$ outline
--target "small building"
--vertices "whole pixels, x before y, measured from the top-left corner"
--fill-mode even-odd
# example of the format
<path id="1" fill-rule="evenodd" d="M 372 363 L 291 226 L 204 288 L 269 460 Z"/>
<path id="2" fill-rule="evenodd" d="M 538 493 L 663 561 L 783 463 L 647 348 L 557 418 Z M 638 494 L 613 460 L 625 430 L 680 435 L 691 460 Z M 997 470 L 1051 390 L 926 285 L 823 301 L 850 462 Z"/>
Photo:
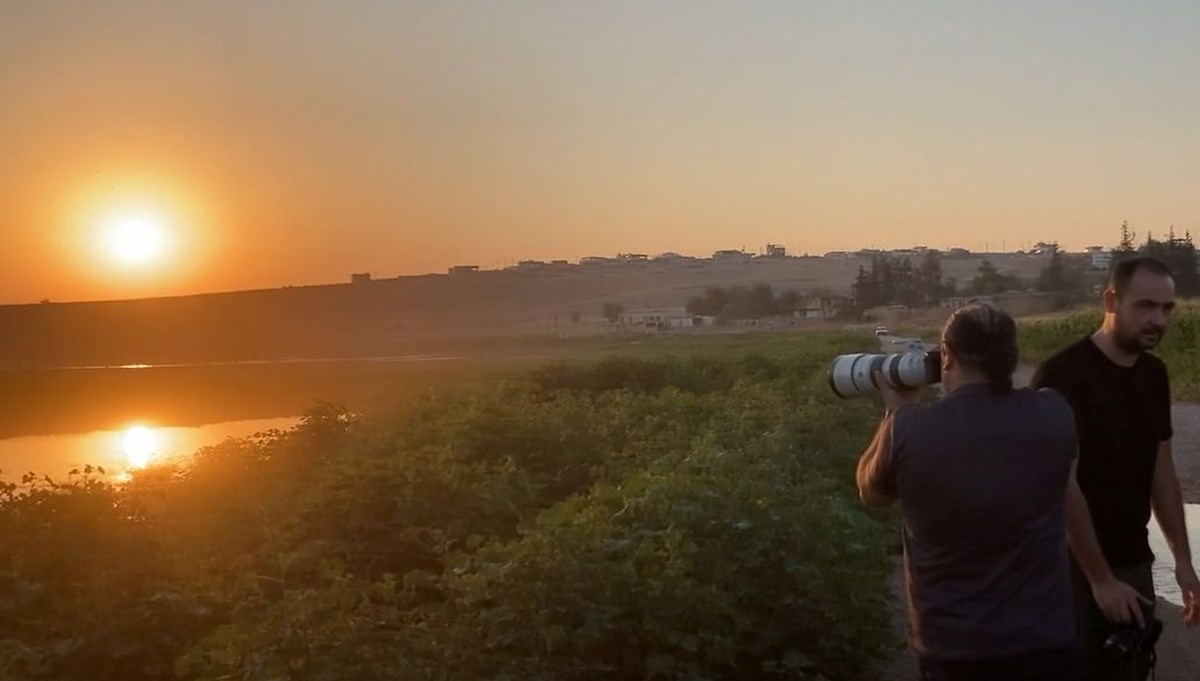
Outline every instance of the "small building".
<path id="1" fill-rule="evenodd" d="M 733 264 L 737 264 L 749 262 L 753 258 L 752 254 L 746 252 L 741 250 L 734 250 L 728 249 L 726 250 L 719 250 L 713 253 L 712 260 L 717 263 Z"/>
<path id="2" fill-rule="evenodd" d="M 1059 245 L 1055 242 L 1044 242 L 1038 241 L 1033 247 L 1029 253 L 1033 255 L 1044 256 L 1054 256 L 1059 250 Z"/>
<path id="3" fill-rule="evenodd" d="M 665 330 L 683 328 L 690 328 L 704 325 L 703 318 L 687 313 L 686 308 L 676 307 L 669 308 L 649 308 L 629 310 L 623 313 L 620 320 L 623 326 L 634 329 L 649 330 Z"/>
<path id="4" fill-rule="evenodd" d="M 455 265 L 448 268 L 448 275 L 462 275 L 476 273 L 479 271 L 479 266 L 475 265 Z"/>
<path id="5" fill-rule="evenodd" d="M 580 265 L 589 267 L 596 266 L 604 266 L 614 264 L 619 262 L 614 258 L 603 256 L 587 256 L 580 259 Z"/>
<path id="6" fill-rule="evenodd" d="M 851 305 L 852 301 L 849 297 L 839 296 L 815 296 L 804 299 L 800 308 L 795 311 L 794 316 L 802 319 L 813 320 L 827 320 L 836 318 Z"/>
<path id="7" fill-rule="evenodd" d="M 370 273 L 352 273 L 351 278 L 351 283 L 357 285 L 370 283 L 372 281 L 372 277 Z"/>
<path id="8" fill-rule="evenodd" d="M 787 257 L 787 253 L 786 249 L 783 245 L 767 243 L 765 250 L 765 257 L 774 258 L 783 258 Z"/>
<path id="9" fill-rule="evenodd" d="M 1085 248 L 1085 256 L 1087 257 L 1090 268 L 1094 270 L 1108 270 L 1113 262 L 1113 255 L 1112 251 L 1101 246 L 1090 246 Z"/>

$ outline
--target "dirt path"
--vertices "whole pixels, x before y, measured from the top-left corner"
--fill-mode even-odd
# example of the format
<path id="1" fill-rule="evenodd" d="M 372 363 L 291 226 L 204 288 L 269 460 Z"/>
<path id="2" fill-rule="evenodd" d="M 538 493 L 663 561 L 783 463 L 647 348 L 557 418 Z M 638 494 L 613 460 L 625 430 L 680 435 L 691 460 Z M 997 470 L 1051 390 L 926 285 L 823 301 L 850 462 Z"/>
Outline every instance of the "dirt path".
<path id="1" fill-rule="evenodd" d="M 1158 681 L 1195 681 L 1200 678 L 1200 629 L 1187 630 L 1181 622 L 1181 607 L 1159 599 L 1157 606 L 1158 616 L 1164 621 L 1164 630 L 1157 647 L 1158 658 L 1157 677 Z M 1173 456 L 1186 503 L 1200 503 L 1200 404 L 1177 403 L 1172 406 L 1172 421 L 1174 430 Z M 881 681 L 911 681 L 916 679 L 911 659 L 904 645 L 907 628 L 904 603 L 903 578 L 898 562 L 892 578 L 892 588 L 895 596 L 892 616 L 898 642 L 896 654 L 883 665 L 880 674 Z M 1027 385 L 1032 375 L 1033 367 L 1021 366 L 1015 376 L 1017 385 Z M 1200 547 L 1193 546 L 1193 555 L 1200 555 Z"/>

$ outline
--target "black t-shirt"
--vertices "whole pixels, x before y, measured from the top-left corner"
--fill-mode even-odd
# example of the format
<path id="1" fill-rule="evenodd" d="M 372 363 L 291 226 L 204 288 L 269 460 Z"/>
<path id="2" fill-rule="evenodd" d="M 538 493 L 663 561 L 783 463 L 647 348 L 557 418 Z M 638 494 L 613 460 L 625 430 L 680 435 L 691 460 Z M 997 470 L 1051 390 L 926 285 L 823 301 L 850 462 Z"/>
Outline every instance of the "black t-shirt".
<path id="1" fill-rule="evenodd" d="M 1164 363 L 1153 354 L 1141 353 L 1132 368 L 1113 363 L 1088 336 L 1068 346 L 1044 362 L 1034 375 L 1032 385 L 1037 388 L 1048 387 L 1063 395 L 1074 411 L 1080 447 L 1078 462 L 1078 482 L 1087 501 L 1100 545 L 1109 564 L 1115 567 L 1127 567 L 1152 561 L 1154 557 L 1148 543 L 1146 527 L 1150 519 L 1152 486 L 1159 444 L 1172 437 L 1168 375 Z"/>

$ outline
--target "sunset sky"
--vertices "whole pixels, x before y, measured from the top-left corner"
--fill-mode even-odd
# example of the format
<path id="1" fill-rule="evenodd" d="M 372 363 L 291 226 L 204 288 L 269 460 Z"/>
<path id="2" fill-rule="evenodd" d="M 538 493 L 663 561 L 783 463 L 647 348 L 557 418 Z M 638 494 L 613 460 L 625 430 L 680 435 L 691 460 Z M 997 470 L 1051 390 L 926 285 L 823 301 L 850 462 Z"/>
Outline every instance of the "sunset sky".
<path id="1" fill-rule="evenodd" d="M 341 281 L 360 270 L 382 277 L 441 270 L 458 262 L 493 267 L 520 259 L 672 251 L 694 254 L 777 242 L 795 252 L 916 245 L 1009 248 L 1055 238 L 1069 248 L 1114 244 L 1123 218 L 1140 231 L 1200 228 L 1200 2 L 1128 2 L 791 1 L 391 2 L 105 0 L 97 3 L 2 0 L 0 18 L 0 303 L 117 298 Z M 147 245 L 138 234 L 148 224 L 162 241 Z"/>

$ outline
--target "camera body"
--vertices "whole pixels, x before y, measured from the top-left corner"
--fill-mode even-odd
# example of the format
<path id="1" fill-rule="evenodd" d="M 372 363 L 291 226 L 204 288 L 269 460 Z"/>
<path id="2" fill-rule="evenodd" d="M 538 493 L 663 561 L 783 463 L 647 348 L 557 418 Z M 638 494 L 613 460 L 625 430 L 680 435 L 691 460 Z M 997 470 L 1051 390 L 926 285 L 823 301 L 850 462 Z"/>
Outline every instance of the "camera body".
<path id="1" fill-rule="evenodd" d="M 1144 629 L 1132 623 L 1119 626 L 1109 635 L 1104 644 L 1104 651 L 1116 659 L 1126 659 L 1132 656 L 1146 653 L 1152 650 L 1163 630 L 1163 623 L 1149 612 L 1149 608 L 1143 608 L 1145 623 Z"/>

